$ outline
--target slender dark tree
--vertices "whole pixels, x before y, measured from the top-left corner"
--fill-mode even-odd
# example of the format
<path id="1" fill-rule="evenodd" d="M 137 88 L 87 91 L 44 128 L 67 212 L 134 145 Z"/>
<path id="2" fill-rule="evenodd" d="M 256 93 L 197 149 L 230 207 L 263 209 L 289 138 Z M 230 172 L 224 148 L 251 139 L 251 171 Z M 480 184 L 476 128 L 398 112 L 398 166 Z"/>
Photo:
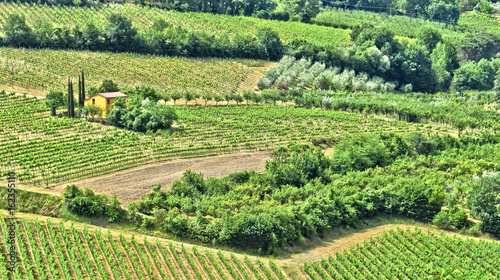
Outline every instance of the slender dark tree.
<path id="1" fill-rule="evenodd" d="M 68 113 L 68 117 L 71 118 L 71 90 L 70 79 L 68 76 L 68 94 L 67 105 Z"/>
<path id="2" fill-rule="evenodd" d="M 82 97 L 84 101 L 86 97 L 85 94 L 85 79 L 83 70 L 82 69 L 81 76 L 81 81 L 82 93 Z"/>
<path id="3" fill-rule="evenodd" d="M 71 117 L 74 118 L 75 118 L 75 114 L 74 97 L 73 84 L 71 80 L 71 98 L 70 96 L 71 102 Z"/>
<path id="4" fill-rule="evenodd" d="M 84 99 L 82 93 L 82 83 L 81 78 L 79 75 L 78 85 L 78 89 L 79 103 L 79 107 L 83 107 L 84 105 Z"/>
<path id="5" fill-rule="evenodd" d="M 72 82 L 69 77 L 68 80 L 68 116 L 69 118 L 73 118 L 75 117 L 74 104 L 74 99 L 73 86 Z"/>

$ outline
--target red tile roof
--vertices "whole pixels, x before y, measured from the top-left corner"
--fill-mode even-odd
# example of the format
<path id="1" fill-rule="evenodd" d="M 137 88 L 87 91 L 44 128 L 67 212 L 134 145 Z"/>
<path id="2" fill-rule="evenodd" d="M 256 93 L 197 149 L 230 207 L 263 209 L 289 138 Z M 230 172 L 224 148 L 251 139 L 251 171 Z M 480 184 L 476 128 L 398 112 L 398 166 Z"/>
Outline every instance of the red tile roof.
<path id="1" fill-rule="evenodd" d="M 98 95 L 103 97 L 107 99 L 110 98 L 123 97 L 127 97 L 127 95 L 120 92 L 110 92 L 106 93 L 99 93 L 91 96 L 84 100 L 89 100 L 93 97 Z"/>
<path id="2" fill-rule="evenodd" d="M 127 97 L 127 95 L 120 92 L 110 92 L 106 93 L 101 93 L 97 94 L 105 98 L 110 98 L 123 97 Z"/>

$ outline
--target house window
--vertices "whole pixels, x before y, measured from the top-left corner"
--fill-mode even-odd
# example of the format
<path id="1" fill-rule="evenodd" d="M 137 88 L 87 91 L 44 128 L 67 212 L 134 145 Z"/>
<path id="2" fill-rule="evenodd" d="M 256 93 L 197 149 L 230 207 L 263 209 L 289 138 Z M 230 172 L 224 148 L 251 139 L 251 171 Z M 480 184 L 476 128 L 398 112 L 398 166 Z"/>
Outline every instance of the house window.
<path id="1" fill-rule="evenodd" d="M 92 99 L 92 104 L 95 105 L 95 99 Z"/>
<path id="2" fill-rule="evenodd" d="M 110 104 L 110 100 L 108 98 L 107 103 L 109 106 Z"/>

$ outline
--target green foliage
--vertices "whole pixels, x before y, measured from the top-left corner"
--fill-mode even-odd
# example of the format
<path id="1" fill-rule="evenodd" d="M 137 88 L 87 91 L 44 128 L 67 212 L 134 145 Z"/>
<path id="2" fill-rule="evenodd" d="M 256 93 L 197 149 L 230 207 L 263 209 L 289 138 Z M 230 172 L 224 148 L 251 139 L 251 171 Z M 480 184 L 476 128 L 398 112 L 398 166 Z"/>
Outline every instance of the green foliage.
<path id="1" fill-rule="evenodd" d="M 452 44 L 446 43 L 438 42 L 431 54 L 432 68 L 436 73 L 439 84 L 440 90 L 447 90 L 451 84 L 452 80 L 451 74 L 458 66 L 458 59 L 456 49 Z"/>
<path id="2" fill-rule="evenodd" d="M 482 0 L 474 7 L 474 11 L 482 13 L 489 14 L 493 13 L 493 8 L 488 1 L 484 0 Z"/>
<path id="3" fill-rule="evenodd" d="M 494 172 L 487 172 L 485 171 L 481 177 L 477 176 L 474 179 L 472 183 L 472 188 L 468 202 L 471 210 L 470 214 L 474 217 L 479 218 L 483 224 L 483 231 L 498 234 L 500 234 L 500 176 Z"/>
<path id="4" fill-rule="evenodd" d="M 150 103 L 149 99 L 147 98 L 144 101 L 142 107 L 134 106 L 132 110 L 128 110 L 122 106 L 114 106 L 110 112 L 108 118 L 109 121 L 112 125 L 140 132 L 153 131 L 164 129 L 168 129 L 178 117 L 173 107 L 167 106 L 161 103 L 152 104 L 147 106 L 143 106 Z"/>
<path id="5" fill-rule="evenodd" d="M 407 141 L 409 142 L 409 146 L 413 149 L 414 152 L 420 155 L 424 155 L 427 156 L 433 154 L 437 147 L 436 142 L 431 139 L 426 138 L 426 137 L 419 133 L 413 133 L 406 136 Z"/>
<path id="6" fill-rule="evenodd" d="M 119 92 L 119 88 L 117 84 L 112 80 L 108 79 L 105 79 L 98 88 L 91 87 L 89 90 L 89 95 L 91 96 L 100 93 L 115 92 Z"/>
<path id="7" fill-rule="evenodd" d="M 286 0 L 284 4 L 284 9 L 292 16 L 299 16 L 302 21 L 307 23 L 319 13 L 319 8 L 320 4 L 319 0 L 312 0 L 308 1 L 302 0 Z"/>
<path id="8" fill-rule="evenodd" d="M 350 171 L 359 171 L 378 166 L 385 166 L 390 162 L 391 158 L 390 151 L 384 144 L 379 137 L 362 134 L 360 135 L 353 135 L 346 140 L 339 143 L 335 148 L 335 152 L 332 156 L 332 169 L 343 174 Z"/>
<path id="9" fill-rule="evenodd" d="M 442 41 L 442 36 L 440 32 L 436 29 L 428 25 L 426 25 L 421 27 L 418 33 L 416 38 L 418 43 L 424 45 L 429 51 L 430 53 L 436 47 L 438 43 Z"/>
<path id="10" fill-rule="evenodd" d="M 454 3 L 447 3 L 443 1 L 435 1 L 430 4 L 426 9 L 427 14 L 430 19 L 448 22 L 454 24 L 458 22 L 460 15 L 460 11 L 458 5 Z"/>
<path id="11" fill-rule="evenodd" d="M 107 195 L 103 194 L 95 195 L 93 191 L 87 188 L 83 190 L 75 185 L 68 185 L 63 193 L 64 200 L 63 201 L 63 206 L 70 212 L 77 215 L 88 217 L 106 216 L 110 222 L 112 222 L 125 217 L 126 211 L 120 207 L 120 203 L 115 194 L 111 200 Z"/>
<path id="12" fill-rule="evenodd" d="M 56 115 L 56 108 L 63 106 L 64 106 L 65 102 L 64 96 L 63 92 L 59 91 L 51 90 L 46 96 L 44 100 L 47 107 L 51 108 L 51 115 L 54 116 Z"/>
<path id="13" fill-rule="evenodd" d="M 482 59 L 486 59 L 489 60 L 495 56 L 500 50 L 500 35 L 491 33 L 477 33 L 479 34 L 470 35 L 465 38 L 457 47 L 457 53 L 460 60 L 469 60 L 473 61 L 478 62 Z"/>
<path id="14" fill-rule="evenodd" d="M 2 28 L 3 32 L 5 35 L 5 43 L 11 46 L 17 47 L 21 47 L 28 46 L 31 42 L 30 43 L 31 32 L 31 28 L 27 25 L 25 16 L 13 13 L 8 16 L 5 21 Z"/>
<path id="15" fill-rule="evenodd" d="M 463 65 L 455 71 L 452 83 L 456 88 L 458 90 L 491 90 L 494 86 L 495 74 L 500 68 L 500 59 L 496 59 L 492 61 L 488 61 L 483 59 L 478 62 L 471 61 Z"/>
<path id="16" fill-rule="evenodd" d="M 467 224 L 468 216 L 465 210 L 460 208 L 456 205 L 451 208 L 449 213 L 452 224 L 456 227 L 460 229 L 466 226 Z"/>
<path id="17" fill-rule="evenodd" d="M 116 51 L 130 50 L 138 47 L 134 45 L 137 33 L 137 30 L 133 28 L 131 20 L 123 15 L 115 13 L 110 13 L 107 17 L 108 24 L 104 29 L 103 35 L 104 33 L 105 43 L 111 50 Z"/>
<path id="18" fill-rule="evenodd" d="M 432 223 L 438 227 L 443 228 L 447 228 L 451 226 L 452 224 L 452 222 L 450 216 L 448 212 L 444 210 L 442 210 L 433 218 Z"/>
<path id="19" fill-rule="evenodd" d="M 284 49 L 279 36 L 277 32 L 274 31 L 269 28 L 262 28 L 257 31 L 256 36 L 260 39 L 260 43 L 264 46 L 267 54 L 267 57 L 272 60 L 276 60 L 280 59 L 283 55 Z"/>

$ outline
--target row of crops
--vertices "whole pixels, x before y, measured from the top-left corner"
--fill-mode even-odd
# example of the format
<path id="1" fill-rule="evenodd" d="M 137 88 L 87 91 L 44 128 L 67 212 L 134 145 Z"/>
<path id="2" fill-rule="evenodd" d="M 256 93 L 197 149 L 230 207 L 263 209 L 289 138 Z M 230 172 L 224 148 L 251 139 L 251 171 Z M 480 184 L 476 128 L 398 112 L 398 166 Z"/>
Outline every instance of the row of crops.
<path id="1" fill-rule="evenodd" d="M 160 90 L 173 91 L 188 90 L 198 93 L 224 94 L 233 92 L 248 71 L 248 67 L 234 60 L 208 59 L 204 60 L 198 59 L 178 58 L 122 53 L 110 53 L 24 49 L 0 48 L 0 84 L 17 86 L 44 91 L 55 89 L 63 90 L 66 86 L 66 77 L 77 77 L 81 71 L 85 71 L 87 87 L 98 87 L 104 79 L 111 79 L 122 88 L 129 88 L 137 86 L 150 86 Z"/>
<path id="2" fill-rule="evenodd" d="M 474 12 L 466 13 L 459 18 L 457 25 L 449 24 L 405 16 L 396 16 L 384 15 L 371 12 L 350 10 L 335 9 L 323 12 L 317 15 L 312 21 L 317 24 L 339 28 L 350 29 L 359 25 L 372 25 L 380 28 L 382 27 L 392 31 L 395 35 L 410 38 L 416 38 L 420 28 L 424 25 L 429 25 L 439 30 L 444 37 L 455 39 L 462 39 L 465 33 L 487 32 L 498 33 L 499 31 L 500 22 L 495 16 Z"/>
<path id="3" fill-rule="evenodd" d="M 189 30 L 196 30 L 219 36 L 227 36 L 231 38 L 235 36 L 253 36 L 258 28 L 267 27 L 276 31 L 285 42 L 297 39 L 307 41 L 313 44 L 325 46 L 340 46 L 350 44 L 349 31 L 295 22 L 288 22 L 264 20 L 252 17 L 220 15 L 215 15 L 204 13 L 185 13 L 138 6 L 120 5 L 109 5 L 98 8 L 82 8 L 71 6 L 50 6 L 13 3 L 14 4 L 0 3 L 0 24 L 4 23 L 7 16 L 12 13 L 17 13 L 25 16 L 30 27 L 45 20 L 57 26 L 83 26 L 91 20 L 98 28 L 103 28 L 106 22 L 106 16 L 114 12 L 126 15 L 138 29 L 139 33 L 144 32 L 151 26 L 155 19 L 163 18 L 174 27 L 180 27 Z"/>
<path id="4" fill-rule="evenodd" d="M 358 243 L 357 246 L 315 262 L 305 264 L 304 268 L 307 274 L 313 279 L 460 279 L 496 279 L 500 273 L 500 260 L 494 256 L 500 254 L 500 243 L 481 240 L 464 239 L 456 236 L 438 235 L 433 232 L 429 234 L 417 228 L 413 231 L 409 229 L 405 230 L 399 229 L 384 232 L 382 236 L 373 237 L 363 243 Z"/>
<path id="5" fill-rule="evenodd" d="M 14 243 L 15 255 L 17 259 L 15 271 L 8 271 L 9 264 L 6 257 L 11 251 L 11 247 L 7 247 L 11 220 L 0 215 L 0 225 L 1 229 L 0 240 L 0 268 L 1 272 L 0 279 L 119 279 L 237 279 L 245 280 L 256 279 L 287 279 L 280 267 L 272 260 L 251 259 L 245 256 L 217 252 L 195 247 L 177 246 L 158 239 L 145 238 L 141 239 L 134 235 L 127 237 L 122 234 L 118 236 L 109 231 L 105 232 L 98 229 L 90 230 L 85 226 L 81 229 L 77 229 L 74 224 L 66 225 L 61 221 L 57 224 L 49 220 L 44 221 L 20 219 L 15 220 L 16 243 Z"/>
<path id="6" fill-rule="evenodd" d="M 175 107 L 179 118 L 175 129 L 145 134 L 137 133 L 91 123 L 83 119 L 72 119 L 51 117 L 45 109 L 42 101 L 22 96 L 0 95 L 0 120 L 4 125 L 0 130 L 0 171 L 4 173 L 14 169 L 23 183 L 46 186 L 55 185 L 101 175 L 145 164 L 158 162 L 172 159 L 257 151 L 275 148 L 290 141 L 309 143 L 315 138 L 338 138 L 345 134 L 364 132 L 372 133 L 393 131 L 400 133 L 416 132 L 435 133 L 438 128 L 427 125 L 379 119 L 365 116 L 354 113 L 279 106 L 196 107 Z"/>

